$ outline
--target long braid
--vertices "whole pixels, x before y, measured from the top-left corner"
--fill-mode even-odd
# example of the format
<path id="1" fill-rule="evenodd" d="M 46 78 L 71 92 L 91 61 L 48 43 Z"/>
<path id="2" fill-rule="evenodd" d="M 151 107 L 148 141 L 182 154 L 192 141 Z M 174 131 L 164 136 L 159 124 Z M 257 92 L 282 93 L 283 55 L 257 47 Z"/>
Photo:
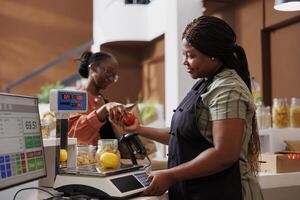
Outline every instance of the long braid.
<path id="1" fill-rule="evenodd" d="M 240 46 L 236 44 L 236 37 L 235 33 L 231 27 L 225 22 L 217 17 L 209 16 L 202 16 L 195 19 L 189 24 L 187 26 L 183 33 L 182 38 L 184 38 L 195 48 L 201 52 L 208 56 L 215 57 L 219 58 L 225 66 L 229 68 L 234 69 L 241 78 L 245 83 L 251 92 L 250 75 L 246 55 L 244 49 Z M 252 121 L 252 132 L 248 146 L 248 152 L 247 157 L 249 164 L 249 170 L 253 175 L 257 175 L 259 168 L 258 161 L 260 150 L 260 144 L 257 126 L 255 112 Z"/>

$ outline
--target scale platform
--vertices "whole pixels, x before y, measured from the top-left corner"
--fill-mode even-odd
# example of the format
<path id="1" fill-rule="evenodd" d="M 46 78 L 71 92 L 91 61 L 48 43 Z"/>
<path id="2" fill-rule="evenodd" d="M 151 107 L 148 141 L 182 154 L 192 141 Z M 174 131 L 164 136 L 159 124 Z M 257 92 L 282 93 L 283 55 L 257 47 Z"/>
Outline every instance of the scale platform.
<path id="1" fill-rule="evenodd" d="M 120 197 L 129 197 L 134 196 L 142 192 L 150 183 L 148 179 L 148 175 L 146 171 L 142 169 L 143 165 L 121 164 L 121 168 L 114 170 L 100 171 L 95 165 L 91 165 L 84 167 L 76 168 L 72 169 L 72 168 L 61 169 L 60 174 L 56 176 L 56 179 L 54 183 L 54 188 L 58 189 L 64 186 L 78 184 L 91 187 L 106 193 L 111 196 Z M 78 185 L 75 186 L 78 187 Z"/>
<path id="2" fill-rule="evenodd" d="M 143 165 L 139 165 L 125 164 L 121 163 L 120 168 L 112 170 L 102 170 L 95 165 L 96 164 L 90 165 L 82 166 L 74 168 L 64 168 L 60 169 L 60 174 L 78 175 L 89 176 L 93 176 L 102 177 L 114 175 L 123 173 L 137 170 L 143 167 Z"/>

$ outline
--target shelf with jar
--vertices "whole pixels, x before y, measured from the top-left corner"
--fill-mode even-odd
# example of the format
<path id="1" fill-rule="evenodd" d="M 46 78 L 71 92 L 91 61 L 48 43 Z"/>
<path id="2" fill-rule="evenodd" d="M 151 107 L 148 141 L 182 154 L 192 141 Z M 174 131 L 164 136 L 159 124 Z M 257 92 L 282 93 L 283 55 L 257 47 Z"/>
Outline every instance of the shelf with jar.
<path id="1" fill-rule="evenodd" d="M 300 98 L 293 97 L 292 99 L 291 97 L 291 102 L 289 105 L 287 98 L 273 98 L 272 112 L 270 106 L 264 106 L 261 102 L 260 104 L 256 104 L 256 113 L 258 129 L 261 130 L 267 129 L 272 127 L 275 128 L 300 128 Z"/>
<path id="2" fill-rule="evenodd" d="M 291 102 L 289 106 L 288 102 L 286 98 L 274 98 L 273 101 L 272 115 L 273 127 L 278 128 L 285 128 L 289 127 L 300 128 L 300 98 L 293 97 L 292 99 L 291 97 Z"/>
<path id="3" fill-rule="evenodd" d="M 260 140 L 261 146 L 261 152 L 264 153 L 273 153 L 285 150 L 286 146 L 286 141 L 300 141 L 300 128 L 267 128 L 269 129 L 264 129 L 259 131 Z"/>

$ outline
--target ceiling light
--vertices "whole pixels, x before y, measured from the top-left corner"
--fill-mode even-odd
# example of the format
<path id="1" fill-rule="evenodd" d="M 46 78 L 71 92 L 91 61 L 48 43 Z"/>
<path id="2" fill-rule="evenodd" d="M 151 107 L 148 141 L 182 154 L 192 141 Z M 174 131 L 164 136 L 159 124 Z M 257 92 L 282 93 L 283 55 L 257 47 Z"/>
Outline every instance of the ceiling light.
<path id="1" fill-rule="evenodd" d="M 275 0 L 274 9 L 281 11 L 299 11 L 300 9 L 300 1 L 298 0 Z"/>

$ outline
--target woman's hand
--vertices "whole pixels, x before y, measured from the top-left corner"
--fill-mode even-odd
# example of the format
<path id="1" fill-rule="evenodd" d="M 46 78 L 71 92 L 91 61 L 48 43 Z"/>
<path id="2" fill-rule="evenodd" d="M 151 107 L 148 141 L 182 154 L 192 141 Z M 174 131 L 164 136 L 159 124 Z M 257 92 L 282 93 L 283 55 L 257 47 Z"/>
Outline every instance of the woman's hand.
<path id="1" fill-rule="evenodd" d="M 121 120 L 125 117 L 127 113 L 126 109 L 123 104 L 118 103 L 114 102 L 110 102 L 105 104 L 98 109 L 96 111 L 97 116 L 100 121 L 105 121 L 105 118 L 108 116 L 111 118 L 109 119 L 116 123 L 120 123 L 120 119 Z"/>
<path id="2" fill-rule="evenodd" d="M 151 180 L 151 184 L 143 191 L 143 195 L 148 196 L 158 196 L 162 195 L 169 189 L 171 185 L 173 185 L 176 181 L 169 170 L 165 170 L 157 172 L 152 176 L 153 175 L 151 175 L 147 178 Z"/>

